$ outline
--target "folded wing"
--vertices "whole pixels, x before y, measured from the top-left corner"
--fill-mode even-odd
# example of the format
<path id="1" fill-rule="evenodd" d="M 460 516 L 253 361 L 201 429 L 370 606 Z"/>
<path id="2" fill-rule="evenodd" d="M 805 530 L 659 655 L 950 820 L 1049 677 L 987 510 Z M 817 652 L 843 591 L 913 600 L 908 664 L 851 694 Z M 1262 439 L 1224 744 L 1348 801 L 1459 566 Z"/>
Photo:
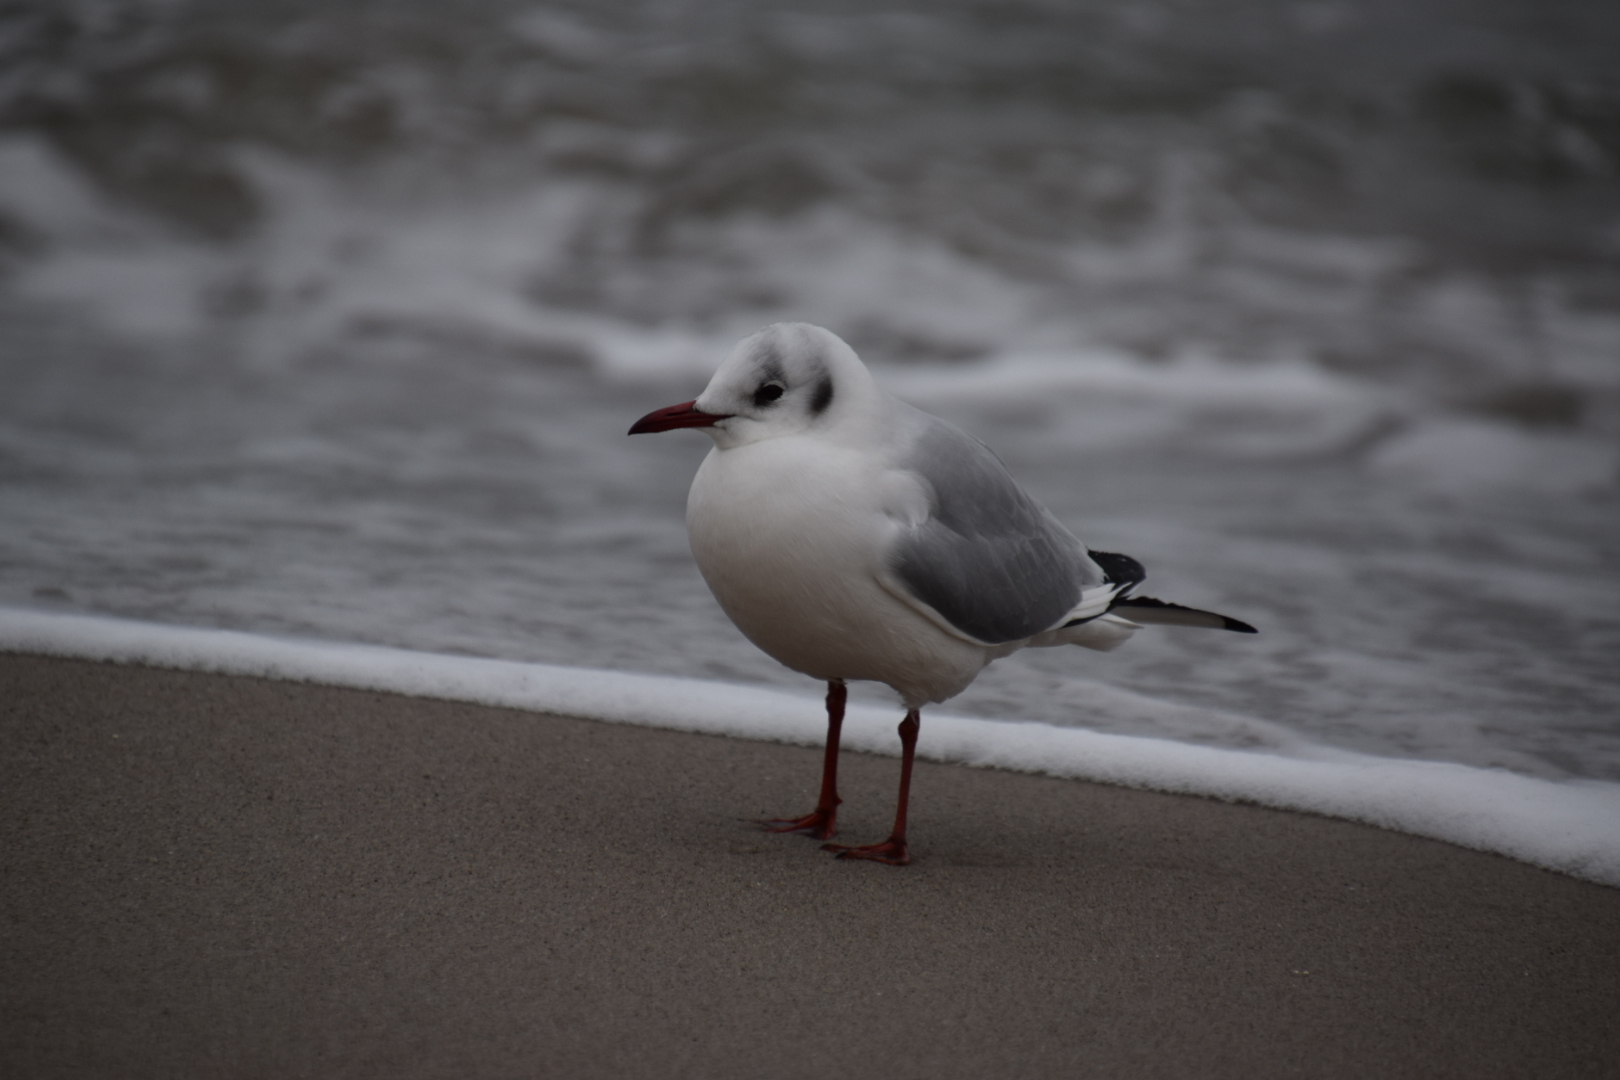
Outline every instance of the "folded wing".
<path id="1" fill-rule="evenodd" d="M 1118 592 L 1080 542 L 1016 483 L 993 452 L 971 436 L 937 418 L 916 413 L 927 420 L 902 465 L 922 479 L 929 497 L 929 516 L 904 532 L 889 555 L 889 570 L 908 599 L 925 606 L 961 635 L 991 645 L 1023 640 L 1054 628 L 1082 607 L 1096 606 L 1100 615 Z"/>

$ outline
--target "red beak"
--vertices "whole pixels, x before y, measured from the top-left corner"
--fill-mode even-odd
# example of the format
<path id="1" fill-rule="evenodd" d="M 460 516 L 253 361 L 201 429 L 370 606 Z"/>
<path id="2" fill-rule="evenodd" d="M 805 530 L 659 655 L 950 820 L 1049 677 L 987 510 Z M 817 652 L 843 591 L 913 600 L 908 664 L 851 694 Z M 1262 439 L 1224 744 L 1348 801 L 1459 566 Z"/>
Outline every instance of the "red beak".
<path id="1" fill-rule="evenodd" d="M 679 428 L 705 427 L 727 418 L 730 414 L 711 414 L 695 409 L 695 400 L 655 410 L 640 419 L 629 429 L 628 434 L 656 433 Z"/>

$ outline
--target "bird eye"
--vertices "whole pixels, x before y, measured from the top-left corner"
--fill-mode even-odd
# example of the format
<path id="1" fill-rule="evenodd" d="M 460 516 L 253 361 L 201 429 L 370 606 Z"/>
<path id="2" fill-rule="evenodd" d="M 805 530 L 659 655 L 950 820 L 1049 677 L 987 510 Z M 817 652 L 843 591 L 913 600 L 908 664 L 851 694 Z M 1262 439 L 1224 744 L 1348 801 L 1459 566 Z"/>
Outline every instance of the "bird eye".
<path id="1" fill-rule="evenodd" d="M 763 407 L 774 402 L 784 394 L 784 387 L 773 383 L 761 386 L 753 395 L 753 401 L 756 406 Z"/>

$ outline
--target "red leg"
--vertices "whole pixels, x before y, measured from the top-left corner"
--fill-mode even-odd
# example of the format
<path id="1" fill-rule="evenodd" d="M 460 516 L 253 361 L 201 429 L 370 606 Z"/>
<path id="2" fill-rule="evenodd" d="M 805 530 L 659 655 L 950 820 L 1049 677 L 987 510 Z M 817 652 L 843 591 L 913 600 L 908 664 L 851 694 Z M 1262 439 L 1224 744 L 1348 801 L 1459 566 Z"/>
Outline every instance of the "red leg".
<path id="1" fill-rule="evenodd" d="M 903 752 L 897 811 L 891 837 L 883 843 L 858 847 L 825 843 L 822 850 L 837 851 L 837 857 L 875 861 L 895 865 L 907 865 L 910 861 L 906 840 L 906 832 L 909 791 L 916 742 L 920 725 L 919 709 L 911 709 L 899 726 Z"/>
<path id="2" fill-rule="evenodd" d="M 836 810 L 841 801 L 837 793 L 837 768 L 841 729 L 847 695 L 846 684 L 840 680 L 829 681 L 826 702 L 828 717 L 828 730 L 820 795 L 817 808 L 803 818 L 769 820 L 761 822 L 770 833 L 802 833 L 818 840 L 827 840 L 836 834 Z"/>

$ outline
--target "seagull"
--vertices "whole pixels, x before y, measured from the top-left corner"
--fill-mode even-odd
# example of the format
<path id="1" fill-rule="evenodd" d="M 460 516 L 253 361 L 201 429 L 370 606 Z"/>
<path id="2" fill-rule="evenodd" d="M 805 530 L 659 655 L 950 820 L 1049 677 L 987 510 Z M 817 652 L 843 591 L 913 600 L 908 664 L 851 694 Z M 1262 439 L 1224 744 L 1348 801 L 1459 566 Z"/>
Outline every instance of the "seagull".
<path id="1" fill-rule="evenodd" d="M 884 682 L 900 695 L 907 713 L 899 726 L 902 758 L 896 817 L 888 840 L 863 846 L 823 843 L 840 858 L 907 865 L 907 807 L 922 706 L 956 697 L 990 662 L 1025 648 L 1070 645 L 1109 652 L 1147 623 L 1257 632 L 1239 620 L 1134 594 L 1146 572 L 1133 557 L 1089 549 L 1022 488 L 991 449 L 968 433 L 887 393 L 845 341 L 826 329 L 805 323 L 778 323 L 739 342 L 697 399 L 652 411 L 629 428 L 632 435 L 695 427 L 715 441 L 693 480 L 686 511 L 691 548 L 701 573 L 725 613 L 749 640 L 784 666 L 827 683 L 828 732 L 818 806 L 803 817 L 762 822 L 769 829 L 830 841 L 836 832 L 838 752 L 848 680 Z"/>

